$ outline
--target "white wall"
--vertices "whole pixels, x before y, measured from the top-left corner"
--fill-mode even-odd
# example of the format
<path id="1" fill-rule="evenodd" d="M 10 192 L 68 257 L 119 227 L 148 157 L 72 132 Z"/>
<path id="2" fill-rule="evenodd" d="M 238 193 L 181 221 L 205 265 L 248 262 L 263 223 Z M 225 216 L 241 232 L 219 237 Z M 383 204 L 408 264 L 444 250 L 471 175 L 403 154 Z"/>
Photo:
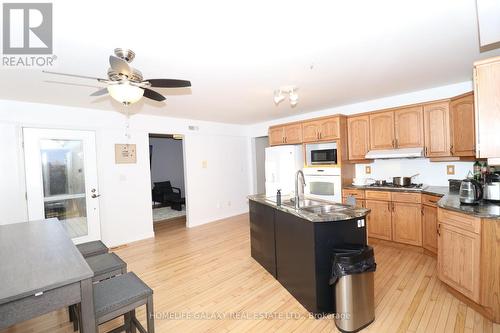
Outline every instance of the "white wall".
<path id="1" fill-rule="evenodd" d="M 265 136 L 269 126 L 288 122 L 297 121 L 318 117 L 339 114 L 343 114 L 348 115 L 378 110 L 430 101 L 447 98 L 459 95 L 463 93 L 473 91 L 472 80 L 459 83 L 423 90 L 371 100 L 322 110 L 303 114 L 299 114 L 296 116 L 282 118 L 256 124 L 249 127 L 249 134 L 253 137 Z M 333 90 L 331 94 L 336 94 Z"/>
<path id="2" fill-rule="evenodd" d="M 392 181 L 392 177 L 397 176 L 411 176 L 418 173 L 421 174 L 412 180 L 415 183 L 422 183 L 427 185 L 440 186 L 448 186 L 448 179 L 462 179 L 466 178 L 468 172 L 473 170 L 473 162 L 430 162 L 429 159 L 421 158 L 417 159 L 399 159 L 377 160 L 370 164 L 356 164 L 356 177 L 361 178 L 371 178 Z M 447 165 L 455 165 L 455 175 L 447 175 Z M 371 166 L 371 174 L 365 174 L 365 168 L 367 165 Z"/>
<path id="3" fill-rule="evenodd" d="M 37 127 L 91 130 L 96 132 L 96 140 L 100 201 L 101 235 L 104 242 L 109 246 L 114 246 L 153 236 L 149 158 L 149 133 L 167 134 L 176 133 L 184 135 L 186 161 L 185 172 L 188 213 L 188 226 L 194 226 L 247 211 L 246 196 L 249 192 L 249 142 L 246 127 L 242 126 L 137 114 L 130 119 L 130 140 L 125 137 L 125 117 L 117 112 L 0 100 L 0 149 L 2 153 L 0 160 L 0 179 L 1 183 L 0 200 L 0 223 L 12 223 L 26 220 L 26 208 L 24 178 L 24 169 L 20 139 L 22 127 Z M 137 164 L 119 165 L 114 163 L 114 143 L 137 143 Z M 198 126 L 198 131 L 189 131 L 188 125 Z M 207 160 L 207 169 L 202 168 L 202 160 Z"/>
<path id="4" fill-rule="evenodd" d="M 152 147 L 151 179 L 152 188 L 155 182 L 170 181 L 172 186 L 180 188 L 182 196 L 185 196 L 184 176 L 183 153 L 183 144 L 182 140 L 177 140 L 170 138 L 150 138 L 149 143 Z"/>

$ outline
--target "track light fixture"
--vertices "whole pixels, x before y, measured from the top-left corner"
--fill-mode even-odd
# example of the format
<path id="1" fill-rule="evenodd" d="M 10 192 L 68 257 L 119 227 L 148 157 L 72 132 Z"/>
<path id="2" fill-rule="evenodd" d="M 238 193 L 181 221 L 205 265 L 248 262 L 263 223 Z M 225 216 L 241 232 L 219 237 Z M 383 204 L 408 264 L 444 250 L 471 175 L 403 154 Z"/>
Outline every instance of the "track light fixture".
<path id="1" fill-rule="evenodd" d="M 297 88 L 294 86 L 284 86 L 279 89 L 274 91 L 274 102 L 277 106 L 279 104 L 284 100 L 285 100 L 287 94 L 291 106 L 294 107 L 298 104 L 298 100 L 299 98 L 297 93 L 296 92 Z"/>

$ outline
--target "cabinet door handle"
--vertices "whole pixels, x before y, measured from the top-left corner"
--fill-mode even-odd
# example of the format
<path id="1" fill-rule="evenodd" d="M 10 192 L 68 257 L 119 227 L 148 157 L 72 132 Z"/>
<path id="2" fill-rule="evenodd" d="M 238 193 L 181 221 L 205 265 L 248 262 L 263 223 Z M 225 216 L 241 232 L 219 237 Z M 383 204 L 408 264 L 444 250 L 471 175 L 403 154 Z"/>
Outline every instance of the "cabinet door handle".
<path id="1" fill-rule="evenodd" d="M 398 139 L 395 139 L 395 146 L 397 149 L 398 145 Z"/>
<path id="2" fill-rule="evenodd" d="M 454 153 L 453 149 L 453 145 L 450 145 L 450 154 L 453 155 Z"/>
<path id="3" fill-rule="evenodd" d="M 426 145 L 425 150 L 425 156 L 428 156 L 428 149 Z"/>
<path id="4" fill-rule="evenodd" d="M 396 211 L 395 210 L 395 206 L 393 202 L 391 202 L 392 208 L 392 212 Z"/>
<path id="5" fill-rule="evenodd" d="M 440 224 L 438 224 L 437 231 L 438 236 L 440 236 Z"/>
<path id="6" fill-rule="evenodd" d="M 395 148 L 395 141 L 396 140 L 392 139 L 392 147 Z"/>
<path id="7" fill-rule="evenodd" d="M 424 209 L 425 208 L 421 207 L 421 214 L 423 217 L 424 213 Z"/>

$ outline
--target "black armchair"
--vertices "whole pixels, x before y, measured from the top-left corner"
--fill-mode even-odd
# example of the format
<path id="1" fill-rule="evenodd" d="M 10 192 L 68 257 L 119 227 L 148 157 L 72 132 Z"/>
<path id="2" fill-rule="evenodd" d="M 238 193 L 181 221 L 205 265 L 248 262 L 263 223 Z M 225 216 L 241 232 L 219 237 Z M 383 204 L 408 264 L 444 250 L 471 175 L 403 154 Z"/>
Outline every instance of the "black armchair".
<path id="1" fill-rule="evenodd" d="M 181 192 L 180 188 L 171 186 L 171 181 L 164 181 L 162 182 L 155 182 L 152 191 L 152 195 L 153 201 L 162 203 L 163 204 L 168 205 L 174 202 L 178 202 L 181 198 Z"/>

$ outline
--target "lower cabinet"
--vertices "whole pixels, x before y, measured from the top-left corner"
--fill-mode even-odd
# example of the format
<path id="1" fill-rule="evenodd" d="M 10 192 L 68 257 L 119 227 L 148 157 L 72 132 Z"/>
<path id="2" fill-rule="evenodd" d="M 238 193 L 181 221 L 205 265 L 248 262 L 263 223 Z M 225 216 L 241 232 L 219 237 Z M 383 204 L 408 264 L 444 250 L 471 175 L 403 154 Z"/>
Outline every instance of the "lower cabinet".
<path id="1" fill-rule="evenodd" d="M 367 226 L 368 236 L 371 237 L 387 240 L 392 240 L 391 203 L 389 202 L 373 200 L 366 200 L 365 204 L 366 208 L 371 210 L 367 217 Z"/>
<path id="2" fill-rule="evenodd" d="M 275 232 L 275 210 L 268 206 L 249 201 L 250 228 L 251 248 L 251 256 L 263 267 L 276 278 L 277 274 L 276 269 Z"/>
<path id="3" fill-rule="evenodd" d="M 413 203 L 406 203 L 392 202 L 392 239 L 397 242 L 418 246 L 422 246 L 422 218 L 421 205 Z"/>
<path id="4" fill-rule="evenodd" d="M 476 233 L 439 222 L 438 268 L 438 273 L 441 280 L 474 301 L 479 303 L 480 287 L 480 258 L 481 244 L 480 235 Z"/>
<path id="5" fill-rule="evenodd" d="M 422 244 L 425 249 L 434 253 L 437 254 L 438 245 L 437 224 L 437 208 L 432 206 L 422 205 Z"/>

